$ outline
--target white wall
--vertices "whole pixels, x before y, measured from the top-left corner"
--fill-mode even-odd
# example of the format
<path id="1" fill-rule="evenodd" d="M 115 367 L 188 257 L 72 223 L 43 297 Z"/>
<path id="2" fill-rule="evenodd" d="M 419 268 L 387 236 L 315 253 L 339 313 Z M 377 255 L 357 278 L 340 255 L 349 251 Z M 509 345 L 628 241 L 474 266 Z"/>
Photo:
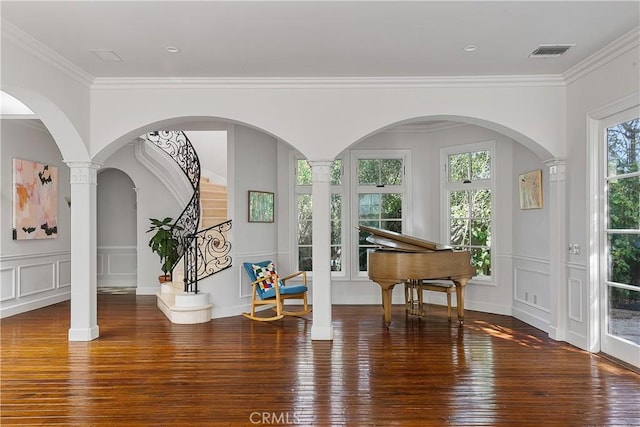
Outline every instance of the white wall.
<path id="1" fill-rule="evenodd" d="M 137 247 L 136 265 L 137 283 L 137 294 L 154 294 L 160 290 L 158 276 L 162 275 L 159 258 L 148 246 L 150 235 L 146 233 L 150 226 L 149 218 L 157 218 L 161 219 L 168 216 L 176 219 L 183 209 L 167 189 L 136 159 L 134 143 L 130 143 L 121 148 L 116 152 L 104 163 L 103 167 L 119 169 L 127 175 L 137 189 L 135 202 L 136 210 L 135 237 L 135 243 L 131 245 Z M 121 255 L 130 254 L 129 250 Z M 98 188 L 98 196 L 100 193 L 100 188 Z M 101 228 L 100 222 L 97 229 Z"/>
<path id="2" fill-rule="evenodd" d="M 240 125 L 230 126 L 228 141 L 228 181 L 229 203 L 228 215 L 232 220 L 232 228 L 228 234 L 232 247 L 233 267 L 200 282 L 198 286 L 200 291 L 209 293 L 213 309 L 213 317 L 236 315 L 249 310 L 250 305 L 251 289 L 248 278 L 242 270 L 242 263 L 260 261 L 270 259 L 278 262 L 277 231 L 282 223 L 288 223 L 288 218 L 280 216 L 276 213 L 274 223 L 248 223 L 248 190 L 270 191 L 275 193 L 276 209 L 282 203 L 277 185 L 277 175 L 279 166 L 277 156 L 277 144 L 274 138 L 261 132 Z"/>
<path id="3" fill-rule="evenodd" d="M 227 186 L 227 131 L 205 131 L 187 130 L 185 133 L 194 147 L 199 157 L 201 168 L 201 176 L 210 179 L 210 182 Z"/>
<path id="4" fill-rule="evenodd" d="M 589 348 L 595 351 L 599 351 L 597 322 L 598 306 L 598 272 L 589 265 L 589 259 L 595 259 L 598 250 L 590 233 L 590 206 L 594 196 L 590 191 L 589 184 L 598 171 L 589 167 L 590 158 L 597 153 L 590 153 L 588 126 L 590 113 L 608 106 L 624 98 L 630 97 L 626 108 L 640 104 L 640 43 L 636 32 L 635 38 L 629 38 L 629 42 L 622 45 L 621 49 L 604 58 L 597 58 L 568 85 L 567 115 L 568 119 L 567 148 L 568 159 L 567 174 L 568 201 L 567 206 L 569 220 L 567 242 L 581 245 L 581 255 L 569 255 L 567 264 L 568 322 L 568 341 L 581 348 Z"/>
<path id="5" fill-rule="evenodd" d="M 135 185 L 129 177 L 120 170 L 110 168 L 99 171 L 97 178 L 98 183 L 97 192 L 97 286 L 136 286 L 137 280 L 136 268 L 137 264 L 137 256 L 136 225 L 137 221 Z M 149 250 L 146 246 L 143 250 Z"/>
<path id="6" fill-rule="evenodd" d="M 89 161 L 90 115 L 90 86 L 92 79 L 89 75 L 65 59 L 54 53 L 41 43 L 18 30 L 12 25 L 3 21 L 1 28 L 2 34 L 2 63 L 1 84 L 2 90 L 12 95 L 28 106 L 45 125 L 55 140 L 63 156 L 66 161 Z"/>
<path id="7" fill-rule="evenodd" d="M 248 87 L 229 85 L 215 80 L 194 82 L 195 87 L 186 82 L 184 87 L 178 89 L 172 84 L 166 87 L 153 83 L 97 80 L 92 90 L 91 123 L 92 156 L 98 161 L 118 145 L 167 120 L 187 120 L 194 117 L 209 117 L 249 124 L 294 146 L 312 160 L 330 159 L 349 146 L 370 134 L 397 123 L 421 117 L 463 117 L 471 121 L 492 126 L 529 147 L 540 155 L 548 157 L 564 155 L 566 92 L 562 79 L 544 77 L 540 79 L 509 80 L 503 84 L 472 78 L 467 81 L 436 82 L 399 79 L 377 85 L 338 82 L 302 83 L 284 87 L 273 87 L 269 82 L 252 84 Z"/>
<path id="8" fill-rule="evenodd" d="M 512 255 L 513 271 L 512 275 L 513 289 L 513 316 L 548 332 L 548 325 L 550 321 L 551 299 L 555 292 L 550 281 L 550 261 L 549 257 L 550 239 L 549 233 L 550 229 L 548 201 L 544 200 L 549 196 L 549 173 L 548 169 L 537 156 L 524 147 L 515 145 L 513 152 L 513 173 L 512 182 L 516 183 L 520 174 L 536 170 L 542 170 L 542 189 L 543 205 L 542 209 L 521 210 L 519 204 L 519 189 L 517 184 L 513 185 L 512 196 L 513 233 L 512 237 L 513 247 Z"/>
<path id="9" fill-rule="evenodd" d="M 10 120 L 2 119 L 0 123 L 1 128 L 0 161 L 0 193 L 1 197 L 0 214 L 1 245 L 0 250 L 0 318 L 16 314 L 69 299 L 70 291 L 70 210 L 64 198 L 70 195 L 70 185 L 69 168 L 62 162 L 61 153 L 49 133 L 39 120 Z M 13 158 L 30 160 L 58 167 L 58 236 L 53 239 L 25 240 L 12 240 L 13 190 L 12 163 Z"/>

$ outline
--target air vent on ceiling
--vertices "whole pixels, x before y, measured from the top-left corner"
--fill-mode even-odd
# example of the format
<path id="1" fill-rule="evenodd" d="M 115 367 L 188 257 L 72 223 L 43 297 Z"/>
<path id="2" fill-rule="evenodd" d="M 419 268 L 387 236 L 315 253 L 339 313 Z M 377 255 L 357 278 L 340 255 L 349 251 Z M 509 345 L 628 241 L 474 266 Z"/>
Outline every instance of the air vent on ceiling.
<path id="1" fill-rule="evenodd" d="M 90 52 L 96 56 L 101 60 L 105 62 L 120 62 L 123 60 L 112 50 L 91 50 Z"/>
<path id="2" fill-rule="evenodd" d="M 563 54 L 575 44 L 553 45 L 547 44 L 549 45 L 541 45 L 528 56 L 531 57 L 557 57 Z"/>

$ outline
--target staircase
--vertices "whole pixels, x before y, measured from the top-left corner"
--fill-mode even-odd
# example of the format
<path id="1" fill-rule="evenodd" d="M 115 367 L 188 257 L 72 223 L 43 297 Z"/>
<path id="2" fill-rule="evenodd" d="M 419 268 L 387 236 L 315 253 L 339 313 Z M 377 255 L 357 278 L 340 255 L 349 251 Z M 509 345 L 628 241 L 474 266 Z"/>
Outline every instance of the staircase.
<path id="1" fill-rule="evenodd" d="M 200 178 L 200 185 L 201 219 L 201 229 L 207 228 L 211 226 L 219 224 L 227 220 L 227 191 L 225 186 L 219 184 L 211 183 L 208 178 Z"/>
<path id="2" fill-rule="evenodd" d="M 175 279 L 172 282 L 161 285 L 161 291 L 157 296 L 157 306 L 172 323 L 181 324 L 191 324 L 204 323 L 211 320 L 211 311 L 212 305 L 209 300 L 209 293 L 187 293 L 182 290 L 184 283 Z"/>
<path id="3" fill-rule="evenodd" d="M 198 292 L 198 281 L 231 267 L 232 260 L 230 256 L 231 245 L 227 238 L 227 233 L 231 226 L 231 220 L 227 220 L 227 187 L 212 183 L 206 178 L 200 177 L 200 164 L 196 151 L 183 131 L 157 131 L 147 133 L 144 138 L 171 157 L 187 178 L 193 189 L 193 195 L 172 227 L 171 232 L 173 237 L 180 242 L 179 251 L 181 259 L 172 272 L 173 282 L 169 284 L 163 284 L 157 298 L 158 308 L 174 323 L 204 323 L 211 319 L 211 306 L 208 293 Z"/>

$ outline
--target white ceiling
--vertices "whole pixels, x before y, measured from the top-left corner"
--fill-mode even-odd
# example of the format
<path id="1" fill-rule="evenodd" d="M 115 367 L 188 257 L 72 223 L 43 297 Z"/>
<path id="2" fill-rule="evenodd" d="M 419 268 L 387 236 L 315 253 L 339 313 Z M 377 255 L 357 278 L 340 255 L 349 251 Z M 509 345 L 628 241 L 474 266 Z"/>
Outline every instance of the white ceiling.
<path id="1" fill-rule="evenodd" d="M 640 1 L 500 1 L 446 2 L 424 1 L 287 1 L 46 1 L 42 2 L 1 0 L 1 18 L 46 45 L 94 77 L 368 77 L 530 75 L 561 74 L 608 44 L 640 25 Z M 576 44 L 559 58 L 528 58 L 529 54 L 541 44 Z M 101 62 L 90 50 L 114 50 L 123 62 Z M 467 53 L 462 49 L 469 44 L 477 45 L 477 51 Z M 166 51 L 167 46 L 180 47 L 180 53 L 171 54 Z"/>

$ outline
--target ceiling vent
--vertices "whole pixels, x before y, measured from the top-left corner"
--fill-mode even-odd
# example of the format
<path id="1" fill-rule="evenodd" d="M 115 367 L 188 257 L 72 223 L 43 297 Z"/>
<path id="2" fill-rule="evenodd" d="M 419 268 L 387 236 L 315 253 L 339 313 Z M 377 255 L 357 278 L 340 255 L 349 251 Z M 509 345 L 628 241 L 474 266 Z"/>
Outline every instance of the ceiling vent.
<path id="1" fill-rule="evenodd" d="M 123 60 L 112 50 L 91 50 L 90 52 L 96 56 L 101 60 L 104 62 L 120 62 Z"/>
<path id="2" fill-rule="evenodd" d="M 548 45 L 541 45 L 535 50 L 529 54 L 529 57 L 557 57 L 563 54 L 575 44 L 555 45 Z"/>

